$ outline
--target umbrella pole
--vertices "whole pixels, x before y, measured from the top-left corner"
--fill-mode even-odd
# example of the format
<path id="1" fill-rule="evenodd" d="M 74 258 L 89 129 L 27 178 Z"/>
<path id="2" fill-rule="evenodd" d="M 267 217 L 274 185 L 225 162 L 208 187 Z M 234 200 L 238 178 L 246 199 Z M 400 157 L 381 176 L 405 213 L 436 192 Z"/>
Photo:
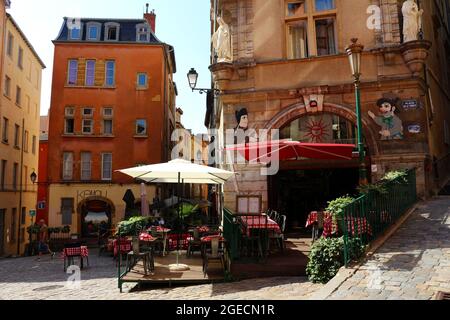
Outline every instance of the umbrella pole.
<path id="1" fill-rule="evenodd" d="M 179 171 L 178 176 L 178 181 L 177 185 L 178 189 L 178 193 L 179 197 L 178 198 L 178 222 L 180 225 L 181 217 L 180 210 L 181 206 L 180 195 L 180 178 L 181 174 Z M 178 235 L 177 248 L 177 260 L 176 264 L 179 265 L 179 252 L 180 240 L 181 226 L 179 225 Z"/>

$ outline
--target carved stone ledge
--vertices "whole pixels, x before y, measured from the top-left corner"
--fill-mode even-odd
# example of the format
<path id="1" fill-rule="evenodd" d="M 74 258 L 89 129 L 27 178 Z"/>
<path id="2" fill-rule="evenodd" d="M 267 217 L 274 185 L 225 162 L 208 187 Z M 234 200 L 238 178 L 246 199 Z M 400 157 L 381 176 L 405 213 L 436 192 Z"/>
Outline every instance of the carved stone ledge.
<path id="1" fill-rule="evenodd" d="M 409 69 L 415 77 L 419 77 L 423 69 L 426 60 L 429 54 L 429 50 L 432 44 L 430 41 L 424 40 L 418 40 L 414 41 L 410 41 L 405 43 L 400 46 L 400 48 L 403 58 Z"/>
<path id="2" fill-rule="evenodd" d="M 209 69 L 212 73 L 214 82 L 218 84 L 217 85 L 218 89 L 222 90 L 227 90 L 230 81 L 233 77 L 235 68 L 233 64 L 229 63 L 221 62 L 222 63 L 217 63 L 210 66 L 209 65 Z"/>

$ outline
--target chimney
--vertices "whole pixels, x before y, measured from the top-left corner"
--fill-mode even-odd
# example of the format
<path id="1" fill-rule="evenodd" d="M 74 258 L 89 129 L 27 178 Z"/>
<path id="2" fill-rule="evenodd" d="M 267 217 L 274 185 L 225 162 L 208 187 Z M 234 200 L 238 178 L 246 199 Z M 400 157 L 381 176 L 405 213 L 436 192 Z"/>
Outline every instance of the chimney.
<path id="1" fill-rule="evenodd" d="M 155 12 L 153 9 L 149 14 L 149 5 L 147 2 L 146 7 L 146 13 L 144 14 L 144 18 L 148 23 L 152 29 L 153 33 L 156 33 L 155 27 L 156 23 L 155 24 L 156 16 Z"/>

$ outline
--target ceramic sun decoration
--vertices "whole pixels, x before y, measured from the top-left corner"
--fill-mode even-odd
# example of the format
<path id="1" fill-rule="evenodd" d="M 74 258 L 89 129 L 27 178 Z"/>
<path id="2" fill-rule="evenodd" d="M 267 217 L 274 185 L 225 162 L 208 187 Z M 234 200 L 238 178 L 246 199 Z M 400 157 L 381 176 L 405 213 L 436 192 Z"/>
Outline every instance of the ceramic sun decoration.
<path id="1" fill-rule="evenodd" d="M 394 102 L 389 99 L 383 98 L 377 101 L 377 105 L 379 109 L 380 115 L 376 117 L 373 112 L 369 111 L 368 113 L 371 118 L 375 121 L 375 123 L 381 127 L 381 131 L 379 132 L 381 136 L 381 140 L 392 140 L 403 139 L 403 132 L 404 130 L 402 121 L 395 113 L 396 108 Z"/>
<path id="2" fill-rule="evenodd" d="M 231 32 L 229 26 L 225 22 L 222 17 L 218 16 L 217 20 L 219 27 L 212 37 L 212 42 L 218 58 L 217 62 L 219 63 L 223 62 L 227 63 L 231 63 L 233 59 L 232 58 L 232 47 Z"/>
<path id="3" fill-rule="evenodd" d="M 406 42 L 418 40 L 418 35 L 420 30 L 422 26 L 422 21 L 423 9 L 419 10 L 415 0 L 408 0 L 403 3 L 402 9 L 403 19 L 404 19 L 403 24 L 403 38 L 404 38 L 403 42 L 406 43 Z"/>

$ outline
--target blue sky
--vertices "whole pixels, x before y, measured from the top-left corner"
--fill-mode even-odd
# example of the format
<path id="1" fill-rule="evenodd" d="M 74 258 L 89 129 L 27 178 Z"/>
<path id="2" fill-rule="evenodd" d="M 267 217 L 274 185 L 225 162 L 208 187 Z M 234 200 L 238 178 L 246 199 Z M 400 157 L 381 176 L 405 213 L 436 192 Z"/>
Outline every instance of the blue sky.
<path id="1" fill-rule="evenodd" d="M 109 18 L 142 18 L 146 2 L 150 2 L 150 9 L 155 9 L 156 16 L 156 34 L 159 39 L 174 46 L 177 60 L 177 71 L 175 78 L 179 93 L 176 104 L 184 110 L 182 121 L 186 128 L 193 129 L 194 133 L 207 132 L 203 124 L 205 110 L 206 96 L 190 90 L 187 81 L 187 73 L 191 67 L 195 68 L 199 74 L 198 87 L 209 88 L 211 79 L 210 73 L 208 69 L 210 53 L 210 13 L 209 0 L 156 0 L 152 1 L 140 0 L 79 0 L 75 1 L 59 0 L 32 1 L 28 0 L 13 0 L 11 8 L 7 11 L 12 15 L 26 35 L 48 68 L 43 72 L 41 110 L 41 115 L 46 115 L 50 104 L 53 56 L 53 45 L 51 41 L 55 39 L 61 27 L 64 16 L 76 17 Z"/>

